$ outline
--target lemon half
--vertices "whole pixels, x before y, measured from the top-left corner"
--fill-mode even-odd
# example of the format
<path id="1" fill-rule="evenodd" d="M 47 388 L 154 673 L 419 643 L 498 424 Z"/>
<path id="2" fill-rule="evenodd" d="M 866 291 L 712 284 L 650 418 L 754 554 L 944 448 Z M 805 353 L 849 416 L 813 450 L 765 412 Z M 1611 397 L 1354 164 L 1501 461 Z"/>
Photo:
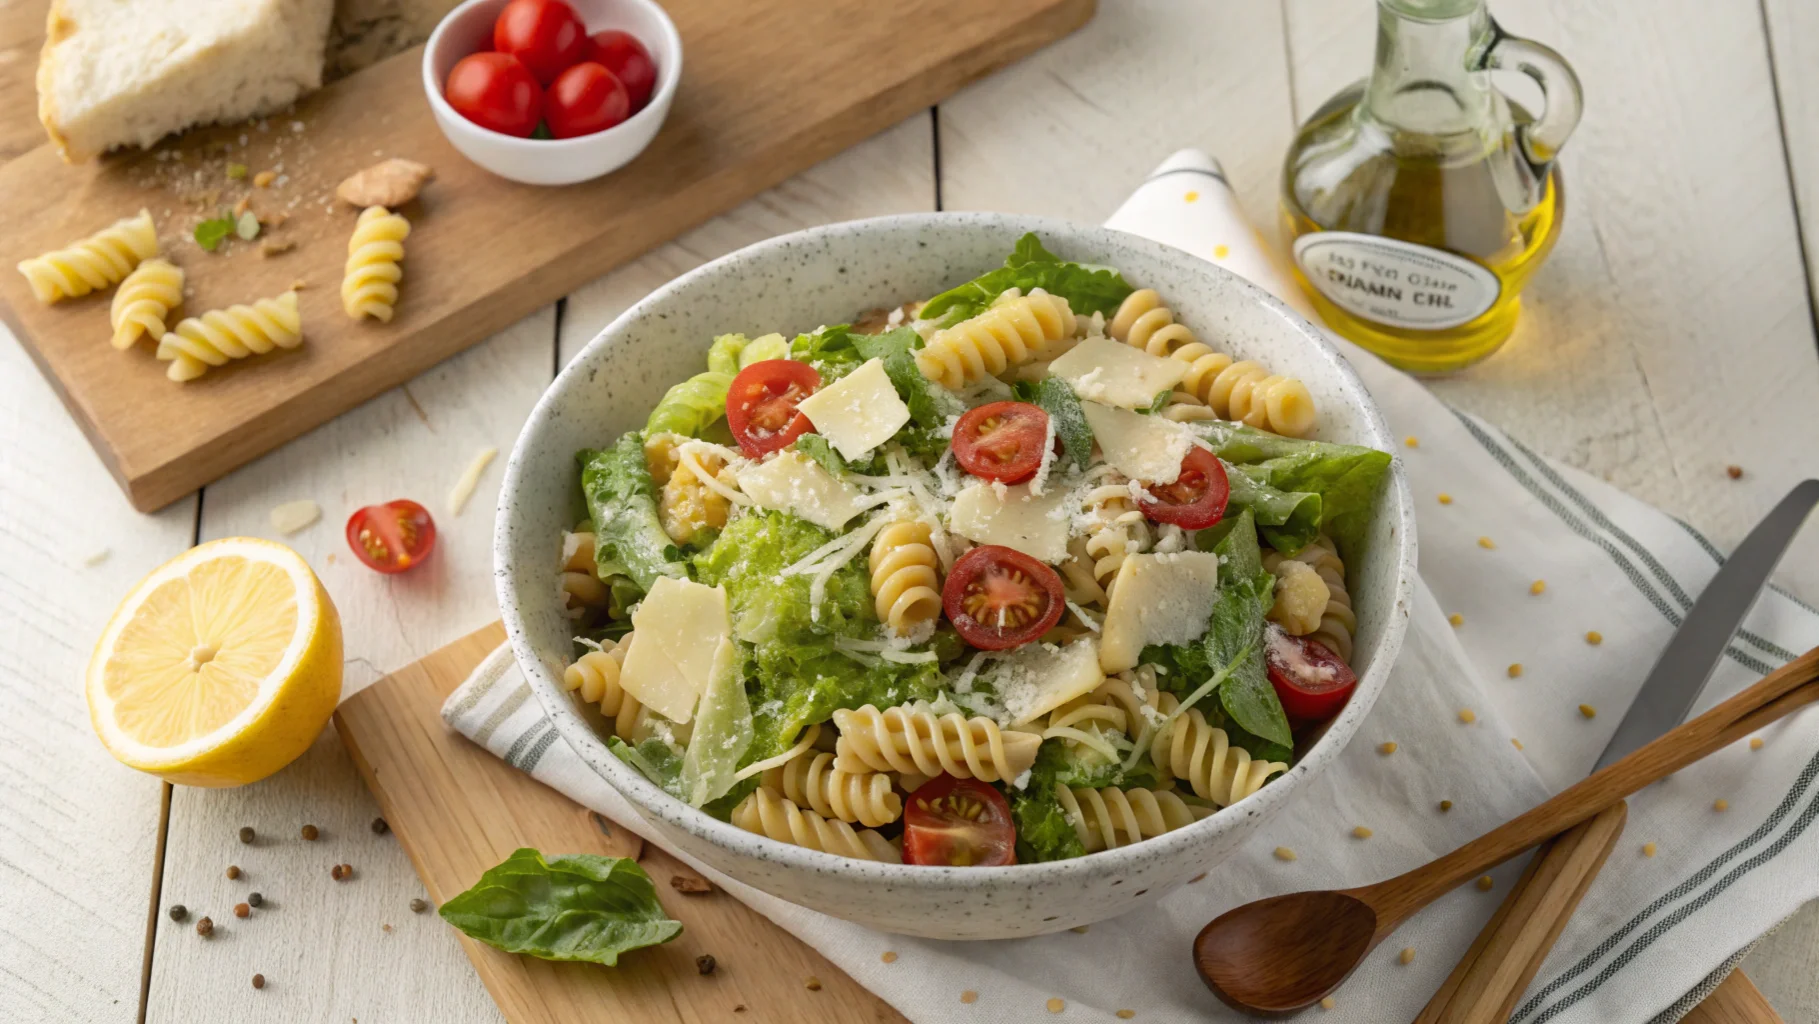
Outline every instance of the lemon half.
<path id="1" fill-rule="evenodd" d="M 322 730 L 338 702 L 342 673 L 342 638 L 338 614 L 325 589 L 302 557 L 288 547 L 259 538 L 218 539 L 192 548 L 151 573 L 123 600 L 102 634 L 88 667 L 86 689 L 93 725 L 104 746 L 122 763 L 179 784 L 218 787 L 240 785 L 269 776 L 303 753 Z"/>

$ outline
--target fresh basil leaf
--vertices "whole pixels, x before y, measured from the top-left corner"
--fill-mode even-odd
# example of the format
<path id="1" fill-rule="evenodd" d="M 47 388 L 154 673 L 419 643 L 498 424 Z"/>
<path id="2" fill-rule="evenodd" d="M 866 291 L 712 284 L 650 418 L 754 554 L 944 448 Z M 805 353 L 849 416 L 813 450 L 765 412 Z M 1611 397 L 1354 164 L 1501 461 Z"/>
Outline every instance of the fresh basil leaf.
<path id="1" fill-rule="evenodd" d="M 1057 438 L 1061 441 L 1064 457 L 1082 472 L 1088 468 L 1091 458 L 1094 436 L 1086 420 L 1078 397 L 1070 386 L 1062 379 L 1050 377 L 1037 382 L 1017 382 L 1012 389 L 1018 399 L 1038 405 L 1048 414 L 1055 426 Z"/>
<path id="2" fill-rule="evenodd" d="M 1221 666 L 1238 661 L 1219 689 L 1220 703 L 1235 724 L 1249 734 L 1280 746 L 1292 748 L 1293 740 L 1286 716 L 1267 676 L 1264 649 L 1265 618 L 1273 604 L 1275 577 L 1264 567 L 1251 513 L 1247 510 L 1239 516 L 1239 522 L 1214 549 L 1220 557 L 1219 581 L 1220 591 L 1201 642 L 1210 665 Z"/>
<path id="3" fill-rule="evenodd" d="M 825 437 L 817 433 L 807 433 L 798 437 L 793 443 L 794 450 L 818 463 L 831 474 L 837 477 L 846 472 L 848 467 L 844 459 Z"/>
<path id="4" fill-rule="evenodd" d="M 635 745 L 629 744 L 617 736 L 610 736 L 607 740 L 608 749 L 654 784 L 679 800 L 686 802 L 687 796 L 681 780 L 683 755 L 661 737 L 649 736 Z"/>
<path id="5" fill-rule="evenodd" d="M 663 530 L 657 512 L 654 483 L 646 465 L 640 433 L 633 431 L 621 437 L 612 448 L 581 451 L 576 455 L 582 466 L 582 487 L 596 536 L 596 557 L 603 579 L 611 572 L 621 572 L 646 593 L 659 575 L 688 579 L 687 566 L 681 560 L 681 554 Z"/>
<path id="6" fill-rule="evenodd" d="M 1168 406 L 1172 392 L 1165 389 L 1157 394 L 1146 411 L 1150 415 L 1159 415 Z"/>
<path id="7" fill-rule="evenodd" d="M 919 318 L 957 322 L 982 312 L 1005 291 L 1016 286 L 1026 295 L 1036 287 L 1067 299 L 1072 310 L 1080 316 L 1098 312 L 1109 318 L 1133 289 L 1116 270 L 1065 261 L 1046 250 L 1033 232 L 1021 237 L 1003 266 L 928 300 L 917 314 Z"/>
<path id="8" fill-rule="evenodd" d="M 670 941 L 682 932 L 682 924 L 666 916 L 649 875 L 633 860 L 578 853 L 547 857 L 534 848 L 521 848 L 501 863 L 485 872 L 473 887 L 445 902 L 438 911 L 442 918 L 471 937 L 505 951 L 553 961 L 582 961 L 614 966 L 622 953 Z"/>
<path id="9" fill-rule="evenodd" d="M 875 335 L 853 335 L 853 342 L 861 360 L 880 359 L 893 386 L 909 409 L 913 423 L 924 428 L 936 428 L 942 426 L 950 416 L 964 410 L 950 396 L 927 379 L 916 364 L 913 353 L 923 345 L 922 338 L 913 328 L 900 327 Z"/>
<path id="10" fill-rule="evenodd" d="M 855 337 L 847 325 L 828 325 L 806 334 L 799 335 L 790 343 L 789 358 L 809 363 L 820 375 L 824 386 L 855 370 L 864 363 L 855 344 Z"/>
<path id="11" fill-rule="evenodd" d="M 204 250 L 212 252 L 216 250 L 222 241 L 236 231 L 236 220 L 231 216 L 223 216 L 198 222 L 193 233 L 194 240 Z"/>

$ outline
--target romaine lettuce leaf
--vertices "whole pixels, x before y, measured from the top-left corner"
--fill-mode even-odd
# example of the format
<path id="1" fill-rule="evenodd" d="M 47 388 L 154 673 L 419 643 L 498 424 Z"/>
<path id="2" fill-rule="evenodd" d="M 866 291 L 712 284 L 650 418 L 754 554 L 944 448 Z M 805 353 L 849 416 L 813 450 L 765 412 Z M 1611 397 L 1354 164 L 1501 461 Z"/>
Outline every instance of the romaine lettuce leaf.
<path id="1" fill-rule="evenodd" d="M 682 932 L 681 922 L 667 918 L 647 873 L 634 860 L 581 853 L 547 857 L 534 848 L 521 848 L 501 863 L 485 872 L 473 887 L 445 902 L 438 911 L 442 918 L 471 937 L 506 951 L 554 961 L 582 961 L 614 966 L 620 954 L 669 941 Z"/>
<path id="2" fill-rule="evenodd" d="M 1319 536 L 1324 503 L 1321 494 L 1310 492 L 1285 492 L 1270 484 L 1268 467 L 1256 465 L 1228 465 L 1229 499 L 1228 516 L 1239 510 L 1248 509 L 1254 516 L 1257 529 L 1277 550 L 1298 551 Z"/>
<path id="3" fill-rule="evenodd" d="M 781 334 L 768 334 L 755 339 L 748 339 L 745 335 L 736 333 L 716 336 L 708 355 L 708 370 L 732 376 L 753 363 L 766 360 L 788 358 L 789 354 L 788 343 Z"/>
<path id="4" fill-rule="evenodd" d="M 1355 559 L 1392 460 L 1390 454 L 1365 447 L 1287 438 L 1232 422 L 1209 420 L 1190 425 L 1227 463 L 1244 468 L 1245 475 L 1287 494 L 1308 493 L 1320 495 L 1319 523 L 1339 542 L 1342 556 Z M 1313 538 L 1291 520 L 1280 525 L 1265 525 L 1260 516 L 1258 526 L 1266 542 L 1286 554 L 1293 554 Z"/>
<path id="5" fill-rule="evenodd" d="M 698 704 L 690 740 L 683 760 L 680 779 L 687 804 L 700 807 L 727 794 L 735 785 L 734 775 L 753 739 L 753 719 L 744 684 L 741 652 L 731 639 L 723 637 L 714 657 L 709 683 Z"/>
<path id="6" fill-rule="evenodd" d="M 576 454 L 582 468 L 582 487 L 596 536 L 596 559 L 603 579 L 622 572 L 642 591 L 647 591 L 659 575 L 686 579 L 689 573 L 680 553 L 663 530 L 658 517 L 654 485 L 644 458 L 641 435 L 635 431 L 623 435 L 612 448 L 597 450 L 585 449 Z"/>
<path id="7" fill-rule="evenodd" d="M 726 400 L 733 374 L 711 370 L 696 375 L 671 387 L 650 413 L 645 429 L 648 434 L 672 433 L 697 438 L 712 424 L 724 416 Z"/>
<path id="8" fill-rule="evenodd" d="M 1096 311 L 1109 318 L 1133 289 L 1116 270 L 1064 261 L 1045 249 L 1034 232 L 1020 238 L 1004 266 L 931 298 L 916 315 L 923 319 L 941 319 L 952 324 L 979 314 L 1009 288 L 1018 287 L 1025 295 L 1037 287 L 1066 299 L 1074 313 L 1087 316 Z"/>

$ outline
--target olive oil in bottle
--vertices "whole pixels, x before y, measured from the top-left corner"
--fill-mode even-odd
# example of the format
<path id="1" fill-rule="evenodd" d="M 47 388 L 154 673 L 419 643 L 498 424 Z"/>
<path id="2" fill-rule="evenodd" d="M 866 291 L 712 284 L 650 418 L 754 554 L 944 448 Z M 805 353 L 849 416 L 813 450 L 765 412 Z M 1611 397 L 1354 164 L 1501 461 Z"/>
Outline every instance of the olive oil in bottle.
<path id="1" fill-rule="evenodd" d="M 1490 355 L 1507 340 L 1517 320 L 1522 289 L 1549 253 L 1559 232 L 1565 202 L 1555 156 L 1580 117 L 1580 90 L 1571 70 L 1552 50 L 1502 33 L 1479 0 L 1379 0 L 1379 34 L 1372 76 L 1331 98 L 1301 127 L 1284 163 L 1282 213 L 1298 279 L 1329 327 L 1405 370 L 1433 374 L 1457 371 Z M 1506 66 L 1522 70 L 1541 84 L 1546 102 L 1540 117 L 1532 117 L 1490 84 L 1490 70 Z"/>

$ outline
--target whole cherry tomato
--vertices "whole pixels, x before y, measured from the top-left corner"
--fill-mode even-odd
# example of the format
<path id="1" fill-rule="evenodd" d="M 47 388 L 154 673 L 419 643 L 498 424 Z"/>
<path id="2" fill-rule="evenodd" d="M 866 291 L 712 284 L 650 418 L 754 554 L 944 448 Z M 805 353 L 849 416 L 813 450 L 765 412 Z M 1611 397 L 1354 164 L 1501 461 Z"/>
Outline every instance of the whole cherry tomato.
<path id="1" fill-rule="evenodd" d="M 1005 650 L 1033 641 L 1053 627 L 1064 610 L 1065 594 L 1056 570 L 1028 555 L 1006 546 L 982 545 L 972 549 L 955 561 L 943 589 L 944 610 L 960 635 L 969 645 L 984 650 Z"/>
<path id="2" fill-rule="evenodd" d="M 1038 471 L 1047 449 L 1048 414 L 1035 404 L 1013 401 L 999 401 L 980 406 L 965 413 L 956 423 L 952 438 L 952 450 L 959 465 L 973 475 L 988 480 L 1015 483 L 1028 479 Z"/>
<path id="3" fill-rule="evenodd" d="M 385 574 L 400 573 L 422 562 L 433 550 L 437 534 L 435 525 L 428 511 L 414 501 L 400 499 L 380 505 L 367 506 L 355 511 L 346 524 L 346 537 L 353 552 L 368 567 Z"/>
<path id="4" fill-rule="evenodd" d="M 996 788 L 977 779 L 963 779 L 944 774 L 927 781 L 908 797 L 904 815 L 903 860 L 907 864 L 950 866 L 998 866 L 1015 864 L 1015 830 L 1007 800 Z"/>
<path id="5" fill-rule="evenodd" d="M 1296 725 L 1325 721 L 1338 713 L 1347 701 L 1357 682 L 1354 672 L 1346 663 L 1324 645 L 1308 638 L 1290 635 L 1271 625 L 1266 646 L 1266 662 L 1269 676 L 1287 717 Z"/>
<path id="6" fill-rule="evenodd" d="M 798 437 L 813 430 L 812 422 L 796 409 L 798 405 L 821 385 L 819 373 L 806 363 L 785 359 L 757 361 L 739 371 L 730 385 L 726 405 L 728 427 L 744 453 L 752 459 L 786 447 Z"/>
<path id="7" fill-rule="evenodd" d="M 567 69 L 583 59 L 590 46 L 584 23 L 571 7 L 561 0 L 511 0 L 496 19 L 493 32 L 494 50 L 515 56 L 526 65 L 538 82 L 546 86 L 553 82 Z"/>
<path id="8" fill-rule="evenodd" d="M 544 100 L 543 91 L 528 69 L 515 57 L 503 53 L 483 52 L 466 56 L 451 69 L 445 87 L 445 95 L 450 105 L 465 118 L 482 127 L 511 136 L 529 137 L 541 118 Z"/>
<path id="9" fill-rule="evenodd" d="M 632 109 L 625 88 L 615 76 L 601 65 L 593 62 L 581 62 L 564 71 L 549 88 L 546 99 L 545 118 L 553 138 L 562 139 L 591 134 L 613 127 L 626 119 Z"/>
<path id="10" fill-rule="evenodd" d="M 601 64 L 614 74 L 625 86 L 631 99 L 631 108 L 634 113 L 647 105 L 655 88 L 657 75 L 655 65 L 648 50 L 636 37 L 619 30 L 606 30 L 592 34 L 587 59 Z"/>

